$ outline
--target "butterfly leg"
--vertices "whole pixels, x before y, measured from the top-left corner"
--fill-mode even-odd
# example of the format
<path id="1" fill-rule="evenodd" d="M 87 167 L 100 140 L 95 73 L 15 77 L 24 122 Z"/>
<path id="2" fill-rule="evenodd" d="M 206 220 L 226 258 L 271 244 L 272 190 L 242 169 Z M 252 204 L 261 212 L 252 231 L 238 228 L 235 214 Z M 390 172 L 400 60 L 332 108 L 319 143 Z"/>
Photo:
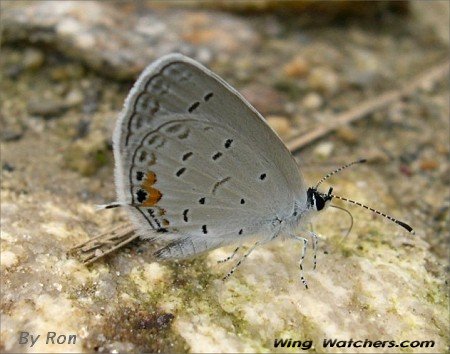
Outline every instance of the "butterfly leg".
<path id="1" fill-rule="evenodd" d="M 317 252 L 318 236 L 315 234 L 313 225 L 311 222 L 309 223 L 310 231 L 305 231 L 308 232 L 313 241 L 313 270 L 317 269 L 316 268 L 317 262 Z"/>
<path id="2" fill-rule="evenodd" d="M 216 263 L 224 263 L 234 258 L 234 257 L 237 253 L 240 248 L 240 246 L 238 247 L 234 250 L 232 254 L 224 259 L 216 261 L 218 262 Z"/>
<path id="3" fill-rule="evenodd" d="M 261 242 L 262 241 L 257 241 L 249 250 L 246 254 L 244 254 L 241 258 L 235 265 L 222 280 L 224 281 L 228 279 L 235 271 L 241 264 L 245 258 L 247 258 L 251 253 Z"/>
<path id="4" fill-rule="evenodd" d="M 319 237 L 313 231 L 309 231 L 305 230 L 305 231 L 311 238 L 313 242 L 312 241 L 313 257 L 313 270 L 315 270 L 317 265 L 317 248 Z"/>
<path id="5" fill-rule="evenodd" d="M 300 273 L 301 282 L 302 282 L 306 289 L 308 289 L 307 281 L 306 280 L 304 276 L 303 267 L 303 262 L 305 258 L 307 249 L 308 241 L 306 238 L 299 236 L 291 234 L 290 236 L 294 238 L 295 240 L 303 242 L 303 246 L 301 255 L 299 263 Z"/>

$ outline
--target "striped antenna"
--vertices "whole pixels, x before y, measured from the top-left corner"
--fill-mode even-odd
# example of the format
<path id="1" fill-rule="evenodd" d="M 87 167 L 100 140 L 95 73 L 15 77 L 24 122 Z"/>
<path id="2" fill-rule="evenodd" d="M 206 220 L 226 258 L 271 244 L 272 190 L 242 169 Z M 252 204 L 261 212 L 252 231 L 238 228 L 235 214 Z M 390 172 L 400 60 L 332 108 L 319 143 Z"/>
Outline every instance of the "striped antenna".
<path id="1" fill-rule="evenodd" d="M 369 210 L 377 214 L 382 216 L 406 229 L 406 230 L 412 234 L 415 234 L 415 232 L 411 226 L 403 222 L 383 213 L 379 211 L 356 201 L 351 200 L 344 197 L 337 196 L 335 195 L 331 195 L 331 197 L 339 199 L 359 206 Z"/>
<path id="2" fill-rule="evenodd" d="M 315 188 L 317 189 L 319 185 L 329 178 L 333 175 L 347 168 L 356 164 L 364 163 L 368 160 L 364 159 L 359 159 L 361 160 L 354 161 L 350 163 L 340 167 L 337 169 L 331 172 L 326 175 L 316 184 Z"/>

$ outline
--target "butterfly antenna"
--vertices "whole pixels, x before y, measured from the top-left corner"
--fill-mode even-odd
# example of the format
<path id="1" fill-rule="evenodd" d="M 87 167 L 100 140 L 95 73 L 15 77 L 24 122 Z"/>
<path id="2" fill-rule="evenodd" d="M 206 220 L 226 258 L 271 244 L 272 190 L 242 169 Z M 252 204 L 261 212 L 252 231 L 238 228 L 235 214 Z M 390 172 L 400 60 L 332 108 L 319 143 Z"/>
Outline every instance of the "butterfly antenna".
<path id="1" fill-rule="evenodd" d="M 356 164 L 364 163 L 368 160 L 364 159 L 359 159 L 361 160 L 354 161 L 350 163 L 340 167 L 337 169 L 331 172 L 326 175 L 316 184 L 315 188 L 317 189 L 319 185 L 329 178 L 333 175 L 347 168 Z"/>
<path id="2" fill-rule="evenodd" d="M 403 222 L 392 217 L 377 210 L 367 206 L 361 203 L 347 198 L 334 195 L 330 195 L 331 197 L 345 201 L 359 206 L 369 210 L 388 219 L 389 220 L 404 228 L 409 232 L 413 234 L 415 234 L 415 232 L 411 226 Z"/>

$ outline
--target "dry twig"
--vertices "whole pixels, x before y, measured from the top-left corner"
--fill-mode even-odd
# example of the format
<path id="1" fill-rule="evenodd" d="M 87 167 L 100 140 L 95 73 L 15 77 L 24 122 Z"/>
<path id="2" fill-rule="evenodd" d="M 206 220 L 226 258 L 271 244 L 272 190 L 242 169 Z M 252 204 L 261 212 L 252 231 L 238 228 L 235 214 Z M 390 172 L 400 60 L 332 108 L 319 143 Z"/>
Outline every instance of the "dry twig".
<path id="1" fill-rule="evenodd" d="M 68 254 L 75 256 L 86 265 L 94 262 L 97 260 L 129 243 L 139 237 L 135 230 L 131 225 L 125 224 L 110 229 L 101 234 L 75 246 L 69 250 Z"/>
<path id="2" fill-rule="evenodd" d="M 400 89 L 389 91 L 374 98 L 361 103 L 354 108 L 339 114 L 330 120 L 329 124 L 320 126 L 316 129 L 289 140 L 286 145 L 291 152 L 297 151 L 315 141 L 329 134 L 339 128 L 348 124 L 369 116 L 372 113 L 402 98 L 411 94 L 426 83 L 434 82 L 443 78 L 448 78 L 450 63 L 446 62 L 435 66 L 431 69 L 415 78 L 401 87 Z"/>

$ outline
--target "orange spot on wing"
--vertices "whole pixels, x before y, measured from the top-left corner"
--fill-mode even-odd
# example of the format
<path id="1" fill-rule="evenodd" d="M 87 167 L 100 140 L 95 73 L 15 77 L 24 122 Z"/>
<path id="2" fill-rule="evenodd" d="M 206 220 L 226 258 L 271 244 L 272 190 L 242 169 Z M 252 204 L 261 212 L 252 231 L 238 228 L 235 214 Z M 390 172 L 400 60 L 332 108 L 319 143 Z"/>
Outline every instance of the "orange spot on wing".
<path id="1" fill-rule="evenodd" d="M 147 207 L 153 206 L 157 204 L 157 202 L 161 199 L 162 195 L 160 191 L 156 189 L 152 188 L 148 195 L 146 200 L 142 204 L 142 206 Z"/>
<path id="2" fill-rule="evenodd" d="M 146 176 L 146 178 L 142 184 L 141 187 L 147 190 L 147 188 L 152 188 L 152 186 L 157 180 L 155 172 L 149 171 Z"/>
<path id="3" fill-rule="evenodd" d="M 141 205 L 147 207 L 156 205 L 159 200 L 161 199 L 162 195 L 162 193 L 157 189 L 153 187 L 154 183 L 156 183 L 157 180 L 155 172 L 149 171 L 147 174 L 145 179 L 141 186 L 147 193 L 147 195 L 146 200 Z"/>

